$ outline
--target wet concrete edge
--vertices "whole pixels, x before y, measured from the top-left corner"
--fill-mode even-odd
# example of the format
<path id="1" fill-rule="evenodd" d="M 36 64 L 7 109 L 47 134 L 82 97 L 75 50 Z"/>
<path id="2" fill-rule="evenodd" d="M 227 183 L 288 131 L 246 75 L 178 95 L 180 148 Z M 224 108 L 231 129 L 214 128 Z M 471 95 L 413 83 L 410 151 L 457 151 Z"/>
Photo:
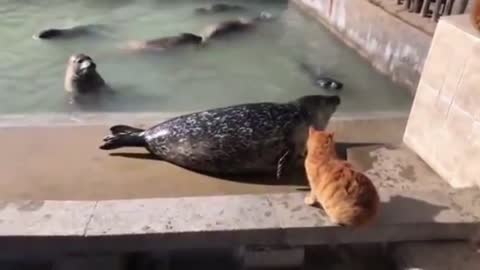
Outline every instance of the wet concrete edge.
<path id="1" fill-rule="evenodd" d="M 161 113 L 155 112 L 133 113 L 75 113 L 71 114 L 63 113 L 27 114 L 12 114 L 0 115 L 0 128 L 11 127 L 42 127 L 46 126 L 48 127 L 68 125 L 103 125 L 120 122 L 131 123 L 157 123 L 179 115 L 193 112 L 181 112 Z M 362 113 L 337 113 L 333 116 L 331 121 L 377 120 L 400 119 L 407 119 L 410 111 L 373 111 Z"/>
<path id="2" fill-rule="evenodd" d="M 38 240 L 42 237 L 64 237 L 101 239 L 105 241 L 127 239 L 144 243 L 160 239 L 174 245 L 181 243 L 189 246 L 196 245 L 217 245 L 206 240 L 214 237 L 222 241 L 221 245 L 238 244 L 268 244 L 291 245 L 351 243 L 413 241 L 424 240 L 467 240 L 478 230 L 480 218 L 458 206 L 449 195 L 438 191 L 410 191 L 402 196 L 412 200 L 431 200 L 431 204 L 437 209 L 434 215 L 410 215 L 411 208 L 400 209 L 407 202 L 397 201 L 394 208 L 386 206 L 397 194 L 380 190 L 382 202 L 388 212 L 372 227 L 354 230 L 333 225 L 319 209 L 303 205 L 304 192 L 262 195 L 239 195 L 123 200 L 99 201 L 30 201 L 4 202 L 0 214 L 0 239 L 11 239 L 0 243 L 9 244 L 16 239 L 26 241 L 27 239 Z M 25 208 L 25 205 L 38 206 Z"/>

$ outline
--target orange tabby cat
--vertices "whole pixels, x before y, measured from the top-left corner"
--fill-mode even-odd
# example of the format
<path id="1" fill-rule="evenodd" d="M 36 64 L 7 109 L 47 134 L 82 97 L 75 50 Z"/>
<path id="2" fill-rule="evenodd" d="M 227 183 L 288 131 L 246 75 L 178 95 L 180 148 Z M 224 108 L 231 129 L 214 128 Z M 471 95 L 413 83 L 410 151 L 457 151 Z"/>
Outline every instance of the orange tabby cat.
<path id="1" fill-rule="evenodd" d="M 351 226 L 361 226 L 371 222 L 376 217 L 379 206 L 379 196 L 373 183 L 363 174 L 354 170 L 350 164 L 337 158 L 335 150 L 335 143 L 333 137 L 333 133 L 316 130 L 310 126 L 307 144 L 307 156 L 305 162 L 306 171 L 311 191 L 305 198 L 305 203 L 311 205 L 319 203 L 333 222 L 340 225 Z"/>

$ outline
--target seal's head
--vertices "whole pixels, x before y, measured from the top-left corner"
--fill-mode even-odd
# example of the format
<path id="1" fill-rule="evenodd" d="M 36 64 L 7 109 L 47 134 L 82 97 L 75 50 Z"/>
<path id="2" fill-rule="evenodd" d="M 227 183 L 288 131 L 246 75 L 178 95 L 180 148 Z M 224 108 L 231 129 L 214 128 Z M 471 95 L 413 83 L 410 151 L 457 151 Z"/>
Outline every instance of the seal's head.
<path id="1" fill-rule="evenodd" d="M 106 86 L 105 82 L 101 76 L 97 73 L 96 69 L 96 65 L 90 56 L 82 53 L 72 55 L 69 59 L 66 70 L 64 86 L 66 91 L 74 94 L 97 93 L 101 91 Z"/>
<path id="2" fill-rule="evenodd" d="M 49 39 L 59 37 L 63 34 L 63 31 L 59 29 L 46 29 L 48 30 L 44 30 L 37 34 L 36 37 L 40 39 Z"/>
<path id="3" fill-rule="evenodd" d="M 75 54 L 73 55 L 69 58 L 68 67 L 74 75 L 79 76 L 86 75 L 96 70 L 96 65 L 95 63 L 90 56 L 81 53 L 79 54 Z"/>
<path id="4" fill-rule="evenodd" d="M 341 102 L 340 97 L 335 95 L 331 96 L 315 95 L 300 97 L 297 101 L 302 111 L 306 116 L 311 125 L 312 125 L 317 129 L 321 130 L 325 128 L 333 113 L 335 113 L 337 109 Z"/>

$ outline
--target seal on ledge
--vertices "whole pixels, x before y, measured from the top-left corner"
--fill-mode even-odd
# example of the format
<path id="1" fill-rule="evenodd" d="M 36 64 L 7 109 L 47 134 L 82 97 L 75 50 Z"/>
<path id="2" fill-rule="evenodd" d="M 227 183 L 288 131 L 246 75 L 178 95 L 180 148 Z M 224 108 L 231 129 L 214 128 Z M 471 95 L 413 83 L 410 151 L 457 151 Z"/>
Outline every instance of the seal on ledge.
<path id="1" fill-rule="evenodd" d="M 336 96 L 311 95 L 302 97 L 289 103 L 251 103 L 213 109 L 180 116 L 165 121 L 145 130 L 123 125 L 117 125 L 110 128 L 112 135 L 106 136 L 100 149 L 109 150 L 124 147 L 144 147 L 152 154 L 160 159 L 185 168 L 200 172 L 222 175 L 262 173 L 275 174 L 279 179 L 290 162 L 299 162 L 304 157 L 309 125 L 313 125 L 318 129 L 324 129 L 340 102 L 340 98 Z"/>

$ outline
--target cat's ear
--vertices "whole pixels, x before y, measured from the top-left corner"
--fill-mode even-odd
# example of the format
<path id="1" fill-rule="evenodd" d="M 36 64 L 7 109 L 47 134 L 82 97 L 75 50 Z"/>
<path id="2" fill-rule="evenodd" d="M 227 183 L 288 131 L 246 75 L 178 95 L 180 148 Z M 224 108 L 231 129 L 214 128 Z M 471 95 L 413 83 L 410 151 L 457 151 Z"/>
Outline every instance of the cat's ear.
<path id="1" fill-rule="evenodd" d="M 327 136 L 330 140 L 333 140 L 333 138 L 335 134 L 334 132 L 329 132 L 328 131 Z"/>
<path id="2" fill-rule="evenodd" d="M 315 133 L 315 130 L 313 126 L 309 126 L 309 135 L 311 135 Z"/>

